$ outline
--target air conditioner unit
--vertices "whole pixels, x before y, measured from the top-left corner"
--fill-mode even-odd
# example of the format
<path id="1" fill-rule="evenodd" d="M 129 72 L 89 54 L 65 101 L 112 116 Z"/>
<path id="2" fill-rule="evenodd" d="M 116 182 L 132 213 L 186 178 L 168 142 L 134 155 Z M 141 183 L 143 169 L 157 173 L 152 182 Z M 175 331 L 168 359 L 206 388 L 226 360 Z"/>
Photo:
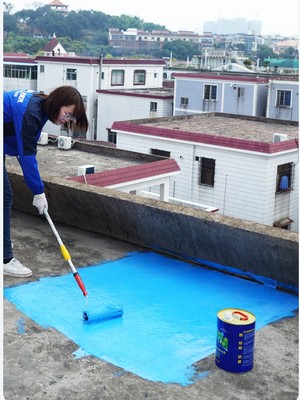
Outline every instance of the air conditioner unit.
<path id="1" fill-rule="evenodd" d="M 58 139 L 58 148 L 61 149 L 68 150 L 66 149 L 71 149 L 72 144 L 71 137 L 65 136 L 59 136 Z"/>
<path id="2" fill-rule="evenodd" d="M 48 133 L 44 132 L 43 133 L 42 131 L 39 139 L 37 143 L 40 145 L 44 145 L 48 144 Z"/>
<path id="3" fill-rule="evenodd" d="M 78 176 L 83 175 L 90 174 L 95 172 L 95 165 L 81 165 L 83 166 L 78 166 L 78 172 L 77 174 Z"/>
<path id="4" fill-rule="evenodd" d="M 273 142 L 279 142 L 283 141 L 288 140 L 288 135 L 286 134 L 274 133 L 273 136 Z"/>

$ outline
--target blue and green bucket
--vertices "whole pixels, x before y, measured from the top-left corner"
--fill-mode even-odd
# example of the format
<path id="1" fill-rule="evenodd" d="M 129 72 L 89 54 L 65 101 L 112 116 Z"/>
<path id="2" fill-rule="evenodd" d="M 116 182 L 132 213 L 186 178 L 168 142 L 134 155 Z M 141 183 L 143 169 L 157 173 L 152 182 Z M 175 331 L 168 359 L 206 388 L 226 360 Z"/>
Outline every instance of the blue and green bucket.
<path id="1" fill-rule="evenodd" d="M 217 317 L 217 329 L 216 352 L 215 362 L 217 366 L 226 371 L 236 373 L 244 373 L 251 370 L 253 367 L 254 354 L 255 326 L 256 318 L 251 312 L 241 309 L 227 308 L 218 312 Z"/>

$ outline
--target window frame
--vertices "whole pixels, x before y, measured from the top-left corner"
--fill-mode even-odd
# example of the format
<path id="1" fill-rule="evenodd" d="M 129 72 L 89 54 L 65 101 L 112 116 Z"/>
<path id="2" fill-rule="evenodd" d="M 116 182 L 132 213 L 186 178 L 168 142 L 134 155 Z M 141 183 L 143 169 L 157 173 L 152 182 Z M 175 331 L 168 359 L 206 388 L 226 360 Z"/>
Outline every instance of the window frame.
<path id="1" fill-rule="evenodd" d="M 211 84 L 204 84 L 204 96 L 203 96 L 205 101 L 216 101 L 217 99 L 217 89 L 218 89 L 217 85 Z"/>
<path id="2" fill-rule="evenodd" d="M 280 108 L 291 108 L 292 104 L 292 91 L 290 90 L 281 89 L 277 89 L 276 94 L 276 102 L 275 107 Z"/>
<path id="3" fill-rule="evenodd" d="M 157 102 L 155 102 L 151 101 L 150 104 L 150 112 L 157 112 Z"/>
<path id="4" fill-rule="evenodd" d="M 170 158 L 171 156 L 171 152 L 164 150 L 151 148 L 150 151 L 151 154 L 153 155 L 162 156 L 160 157 Z"/>
<path id="5" fill-rule="evenodd" d="M 139 70 L 134 70 L 133 77 L 133 85 L 145 85 L 146 83 L 146 70 L 145 70 L 137 69 Z"/>
<path id="6" fill-rule="evenodd" d="M 291 162 L 289 163 L 281 164 L 277 166 L 276 185 L 276 195 L 279 194 L 288 192 L 292 190 L 292 186 L 293 168 L 293 163 Z M 280 185 L 284 176 L 287 176 L 288 182 L 288 186 L 289 187 L 280 189 Z"/>
<path id="7" fill-rule="evenodd" d="M 187 108 L 189 104 L 189 98 L 185 97 L 181 97 L 180 100 L 180 106 L 183 108 Z"/>
<path id="8" fill-rule="evenodd" d="M 125 80 L 125 70 L 121 69 L 113 69 L 111 72 L 111 86 L 124 86 Z"/>
<path id="9" fill-rule="evenodd" d="M 75 68 L 67 68 L 66 71 L 66 80 L 71 81 L 77 81 L 77 69 Z"/>
<path id="10" fill-rule="evenodd" d="M 214 187 L 215 181 L 215 174 L 216 160 L 212 158 L 202 157 L 200 158 L 199 173 L 199 185 Z"/>

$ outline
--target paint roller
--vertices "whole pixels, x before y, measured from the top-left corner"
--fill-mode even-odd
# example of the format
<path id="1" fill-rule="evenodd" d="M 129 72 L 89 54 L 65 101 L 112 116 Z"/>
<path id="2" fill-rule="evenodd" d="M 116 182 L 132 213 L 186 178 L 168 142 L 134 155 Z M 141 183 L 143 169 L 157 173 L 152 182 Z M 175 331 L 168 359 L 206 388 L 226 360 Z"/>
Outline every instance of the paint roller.
<path id="1" fill-rule="evenodd" d="M 123 314 L 123 308 L 110 305 L 104 305 L 97 305 L 97 309 L 87 309 L 83 311 L 83 319 L 86 323 L 101 322 L 105 321 L 122 316 Z M 72 271 L 74 277 L 77 283 L 83 294 L 87 299 L 86 306 L 88 302 L 88 294 L 84 284 L 72 261 L 69 253 L 57 231 L 51 218 L 46 208 L 44 208 L 44 214 L 59 244 L 61 252 L 64 258 L 68 263 Z"/>

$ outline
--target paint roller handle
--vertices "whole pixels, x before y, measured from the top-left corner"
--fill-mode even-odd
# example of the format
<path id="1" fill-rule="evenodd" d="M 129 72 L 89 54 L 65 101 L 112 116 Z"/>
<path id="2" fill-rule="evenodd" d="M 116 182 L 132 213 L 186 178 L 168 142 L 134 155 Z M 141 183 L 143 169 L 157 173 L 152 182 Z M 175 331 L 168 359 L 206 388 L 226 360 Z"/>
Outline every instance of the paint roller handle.
<path id="1" fill-rule="evenodd" d="M 73 275 L 76 281 L 84 296 L 86 297 L 88 293 L 87 292 L 84 284 L 78 272 L 75 272 Z"/>

